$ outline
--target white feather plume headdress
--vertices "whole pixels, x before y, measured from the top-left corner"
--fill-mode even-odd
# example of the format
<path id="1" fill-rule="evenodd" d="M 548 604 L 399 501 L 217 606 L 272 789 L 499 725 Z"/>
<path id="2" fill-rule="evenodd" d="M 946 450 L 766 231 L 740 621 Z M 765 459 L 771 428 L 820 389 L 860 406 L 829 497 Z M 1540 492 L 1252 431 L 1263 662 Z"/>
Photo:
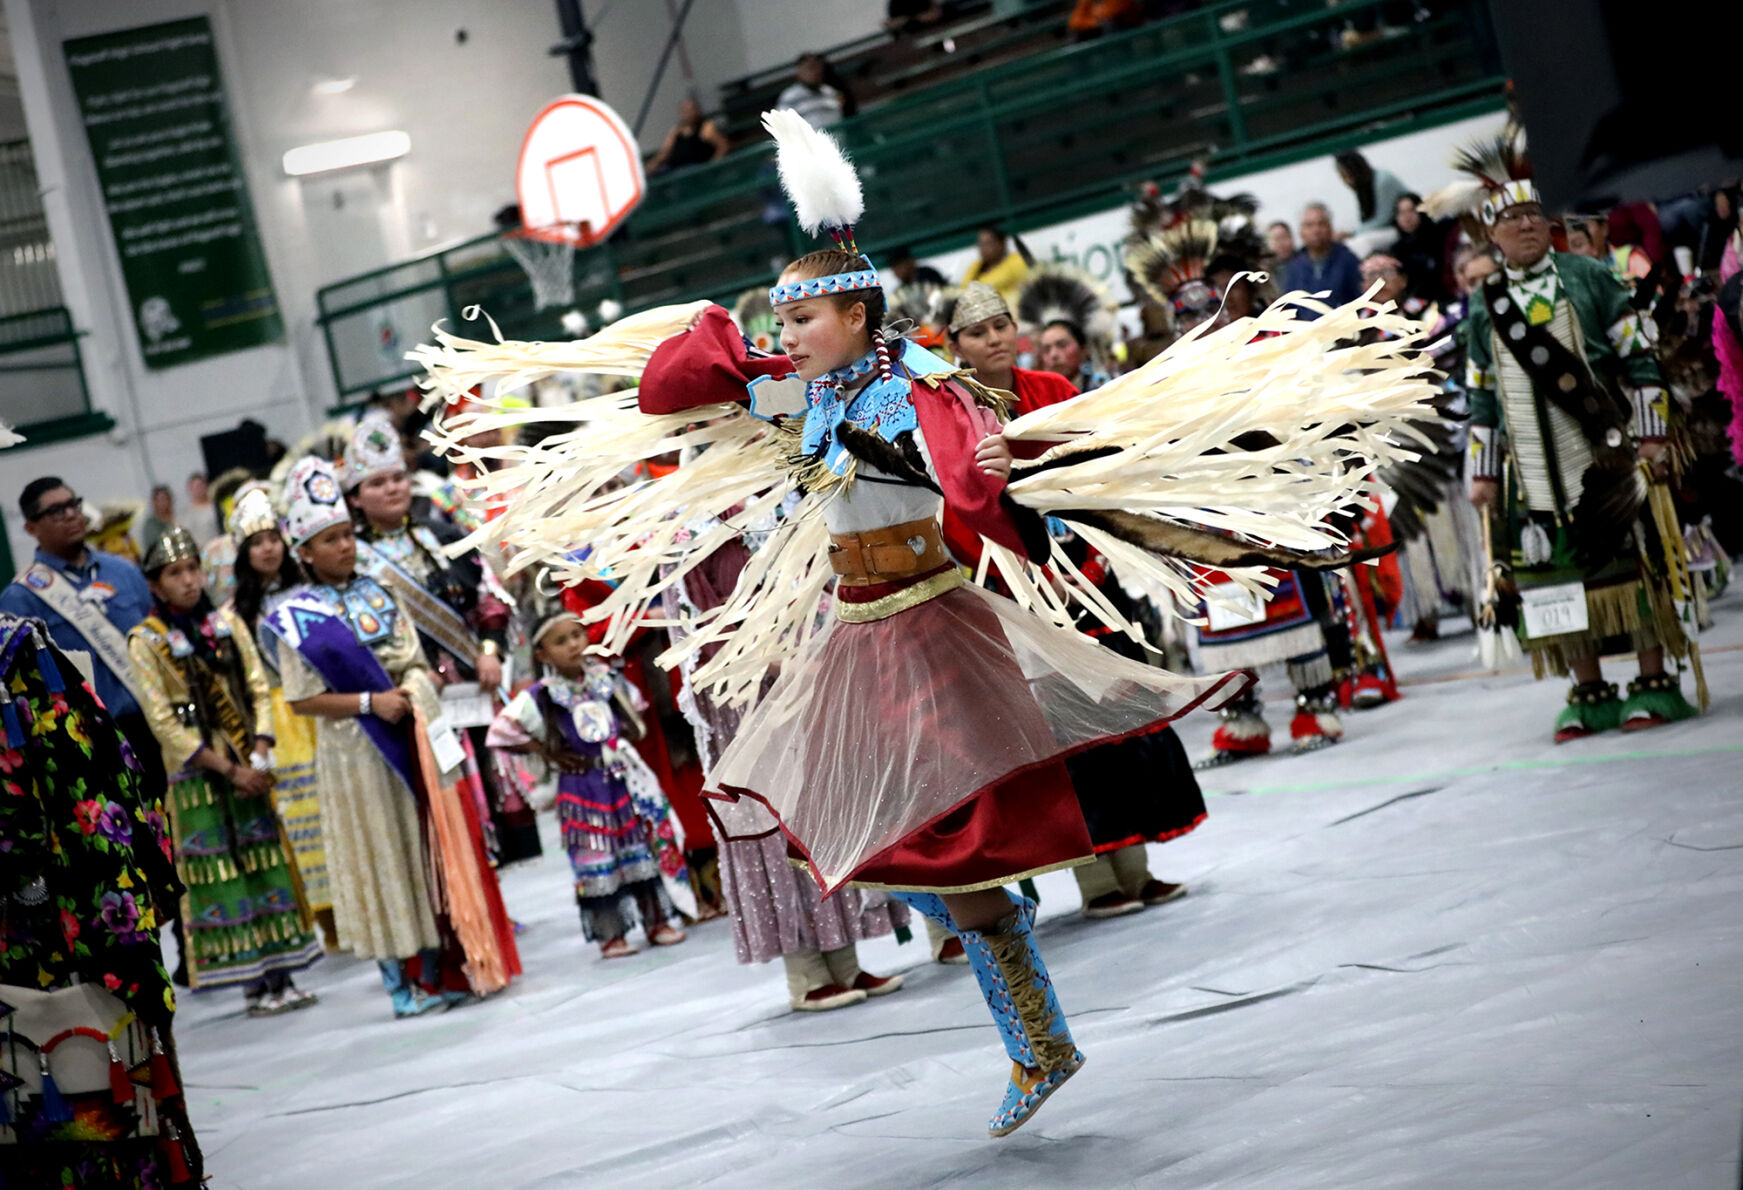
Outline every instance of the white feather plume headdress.
<path id="1" fill-rule="evenodd" d="M 792 109 L 776 109 L 763 113 L 762 124 L 776 142 L 780 180 L 803 230 L 814 236 L 826 231 L 835 236 L 846 250 L 852 250 L 852 228 L 864 213 L 864 197 L 857 173 L 839 143 L 827 132 L 813 127 Z"/>

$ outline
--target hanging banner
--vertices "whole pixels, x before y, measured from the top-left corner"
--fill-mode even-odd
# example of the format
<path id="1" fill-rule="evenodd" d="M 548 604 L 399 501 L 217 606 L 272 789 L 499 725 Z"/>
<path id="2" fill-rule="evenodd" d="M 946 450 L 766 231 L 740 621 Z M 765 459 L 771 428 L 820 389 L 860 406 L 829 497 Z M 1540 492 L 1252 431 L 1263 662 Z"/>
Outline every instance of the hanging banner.
<path id="1" fill-rule="evenodd" d="M 149 368 L 160 369 L 284 339 L 284 326 L 262 249 L 232 126 L 210 22 L 204 16 L 67 41 L 63 47 L 115 242 L 143 357 Z"/>

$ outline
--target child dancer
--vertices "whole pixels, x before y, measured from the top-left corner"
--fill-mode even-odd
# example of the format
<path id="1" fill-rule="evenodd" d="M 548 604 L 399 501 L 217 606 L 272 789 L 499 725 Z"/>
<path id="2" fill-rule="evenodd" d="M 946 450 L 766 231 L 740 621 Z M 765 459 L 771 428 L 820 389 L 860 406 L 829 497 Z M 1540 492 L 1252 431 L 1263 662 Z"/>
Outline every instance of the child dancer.
<path id="1" fill-rule="evenodd" d="M 559 774 L 557 804 L 565 849 L 569 855 L 584 939 L 599 943 L 602 959 L 620 958 L 638 953 L 625 936 L 638 918 L 651 945 L 674 946 L 687 938 L 670 920 L 676 909 L 666 883 L 677 884 L 680 898 L 694 910 L 685 861 L 672 814 L 655 779 L 625 742 L 639 738 L 643 729 L 624 684 L 604 665 L 587 659 L 588 634 L 579 616 L 562 609 L 540 620 L 531 637 L 534 661 L 544 668 L 544 676 L 521 692 L 494 718 L 487 740 L 487 746 L 542 756 Z"/>
<path id="2" fill-rule="evenodd" d="M 319 959 L 323 947 L 303 919 L 272 799 L 273 776 L 264 764 L 273 742 L 272 702 L 263 669 L 249 632 L 231 611 L 215 609 L 205 592 L 197 542 L 178 526 L 157 541 L 143 563 L 154 600 L 152 613 L 129 633 L 128 648 L 145 713 L 160 744 L 169 778 L 169 804 L 178 873 L 188 888 L 183 901 L 185 960 L 191 989 L 243 985 L 249 1016 L 268 1016 L 315 1003 L 315 995 L 295 988 L 291 973 Z M 97 825 L 108 832 L 108 818 Z"/>
<path id="3" fill-rule="evenodd" d="M 285 694 L 294 712 L 317 718 L 316 764 L 335 917 L 341 946 L 378 962 L 396 1017 L 414 1016 L 500 989 L 520 970 L 518 954 L 475 813 L 436 769 L 426 721 L 440 702 L 428 677 L 414 625 L 391 593 L 375 580 L 355 573 L 357 547 L 351 520 L 331 466 L 313 457 L 297 463 L 286 482 L 289 535 L 313 582 L 277 604 L 265 622 L 278 639 Z M 434 909 L 426 870 L 438 872 L 445 894 L 442 914 Z M 406 965 L 418 957 L 420 988 Z"/>
<path id="4" fill-rule="evenodd" d="M 1200 704 L 1214 708 L 1251 684 L 1243 674 L 1183 678 L 1111 653 L 1073 630 L 1037 566 L 1061 565 L 1073 595 L 1132 632 L 1052 549 L 1042 511 L 1088 533 L 1141 573 L 1190 594 L 1190 566 L 1345 565 L 1352 559 L 1323 518 L 1363 493 L 1371 470 L 1348 462 L 1396 454 L 1386 431 L 1422 409 L 1427 386 L 1404 381 L 1388 347 L 1357 357 L 1332 348 L 1357 320 L 1352 306 L 1312 323 L 1273 313 L 1201 339 L 1190 356 L 1160 357 L 1133 379 L 1024 416 L 1017 441 L 1076 443 L 1039 461 L 1009 486 L 1013 450 L 1000 431 L 1001 397 L 914 344 L 884 338 L 878 272 L 854 246 L 851 225 L 864 210 L 857 179 L 832 140 L 789 111 L 764 116 L 779 145 L 782 179 L 807 229 L 827 227 L 839 246 L 794 261 L 771 292 L 785 357 L 749 353 L 721 307 L 650 311 L 569 348 L 440 340 L 424 351 L 436 399 L 498 375 L 522 385 L 555 367 L 623 374 L 646 360 L 636 406 L 601 398 L 563 415 L 588 428 L 494 457 L 530 460 L 483 482 L 484 494 L 516 486 L 516 501 L 484 534 L 547 559 L 566 580 L 612 579 L 612 593 L 588 618 L 607 621 L 606 648 L 668 585 L 661 563 L 692 564 L 799 491 L 801 504 L 754 557 L 727 602 L 661 658 L 669 666 L 724 641 L 693 681 L 751 709 L 709 776 L 724 837 L 750 838 L 780 829 L 826 895 L 849 885 L 892 888 L 961 936 L 1013 1066 L 990 1134 L 1014 1131 L 1083 1063 L 1033 941 L 1034 904 L 1002 889 L 1021 877 L 1085 862 L 1093 849 L 1062 761 L 1083 748 L 1152 730 Z M 626 464 L 691 445 L 712 446 L 668 476 L 613 488 Z M 968 582 L 957 561 L 993 566 L 1016 595 L 1008 600 Z M 1277 432 L 1274 452 L 1242 451 L 1232 439 L 1260 423 Z M 685 525 L 711 513 L 723 523 L 694 539 L 678 537 Z M 833 578 L 834 622 L 818 628 L 815 608 Z"/>

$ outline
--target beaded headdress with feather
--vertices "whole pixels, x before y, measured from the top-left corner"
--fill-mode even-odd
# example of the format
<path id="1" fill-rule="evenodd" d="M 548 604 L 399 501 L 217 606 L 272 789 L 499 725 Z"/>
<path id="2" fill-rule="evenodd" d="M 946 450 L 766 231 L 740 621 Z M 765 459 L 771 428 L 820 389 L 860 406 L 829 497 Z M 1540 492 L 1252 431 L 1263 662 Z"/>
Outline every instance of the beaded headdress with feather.
<path id="1" fill-rule="evenodd" d="M 1212 315 L 1223 296 L 1206 278 L 1219 271 L 1258 273 L 1264 263 L 1265 246 L 1254 220 L 1259 204 L 1251 193 L 1222 197 L 1205 190 L 1194 174 L 1172 199 L 1163 199 L 1155 186 L 1145 187 L 1133 209 L 1133 229 L 1127 239 L 1126 268 L 1152 298 L 1172 311 L 1178 325 L 1191 325 Z"/>
<path id="2" fill-rule="evenodd" d="M 839 143 L 828 132 L 813 127 L 791 108 L 764 112 L 761 124 L 776 142 L 780 181 L 802 229 L 809 235 L 828 234 L 842 251 L 866 260 L 866 269 L 816 278 L 804 278 L 770 288 L 768 297 L 772 306 L 815 297 L 881 288 L 880 276 L 856 246 L 853 226 L 864 213 L 864 196 L 857 173 Z"/>
<path id="3" fill-rule="evenodd" d="M 1434 218 L 1457 217 L 1480 220 L 1481 225 L 1493 225 L 1503 211 L 1512 206 L 1542 201 L 1533 181 L 1523 126 L 1511 119 L 1497 134 L 1468 143 L 1457 152 L 1452 162 L 1453 167 L 1468 176 L 1429 195 L 1422 204 L 1423 210 Z"/>
<path id="4" fill-rule="evenodd" d="M 1066 265 L 1055 264 L 1032 273 L 1019 292 L 1017 306 L 1017 319 L 1025 334 L 1037 335 L 1052 323 L 1063 321 L 1077 327 L 1087 336 L 1089 347 L 1104 353 L 1112 342 L 1115 329 L 1114 313 L 1106 294 L 1089 274 Z"/>

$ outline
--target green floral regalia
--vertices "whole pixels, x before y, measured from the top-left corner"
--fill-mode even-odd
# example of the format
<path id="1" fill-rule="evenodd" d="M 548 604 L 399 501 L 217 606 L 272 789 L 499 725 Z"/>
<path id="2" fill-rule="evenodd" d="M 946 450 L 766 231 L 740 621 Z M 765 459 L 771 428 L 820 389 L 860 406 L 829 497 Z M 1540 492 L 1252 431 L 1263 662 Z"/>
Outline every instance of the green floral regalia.
<path id="1" fill-rule="evenodd" d="M 161 746 L 170 784 L 168 800 L 177 868 L 187 888 L 182 903 L 190 987 L 197 989 L 252 983 L 274 972 L 301 969 L 319 957 L 323 948 L 302 916 L 281 830 L 271 796 L 247 797 L 219 775 L 191 764 L 193 755 L 205 746 L 239 765 L 249 765 L 257 737 L 271 735 L 271 693 L 255 646 L 243 623 L 228 609 L 172 619 L 161 606 L 129 635 L 129 649 L 143 707 Z"/>

